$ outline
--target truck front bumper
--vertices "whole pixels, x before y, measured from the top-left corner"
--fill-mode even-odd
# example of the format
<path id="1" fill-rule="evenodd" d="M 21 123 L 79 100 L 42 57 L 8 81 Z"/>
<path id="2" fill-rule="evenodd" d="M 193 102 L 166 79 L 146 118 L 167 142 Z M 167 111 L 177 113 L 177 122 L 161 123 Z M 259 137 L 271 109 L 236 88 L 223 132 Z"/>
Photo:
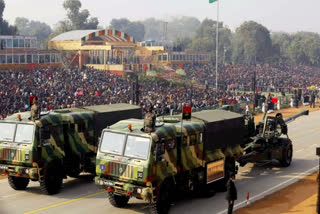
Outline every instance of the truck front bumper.
<path id="1" fill-rule="evenodd" d="M 130 197 L 134 197 L 136 198 L 145 200 L 150 202 L 151 204 L 153 201 L 153 188 L 151 187 L 145 187 L 132 184 L 123 182 L 119 182 L 112 180 L 106 179 L 98 176 L 96 177 L 95 178 L 95 183 L 99 188 L 107 190 L 110 193 L 118 195 L 124 195 Z"/>
<path id="2" fill-rule="evenodd" d="M 8 165 L 0 164 L 0 174 L 12 176 L 29 178 L 30 179 L 34 180 L 38 180 L 38 168 L 34 167 L 17 166 L 13 165 Z"/>

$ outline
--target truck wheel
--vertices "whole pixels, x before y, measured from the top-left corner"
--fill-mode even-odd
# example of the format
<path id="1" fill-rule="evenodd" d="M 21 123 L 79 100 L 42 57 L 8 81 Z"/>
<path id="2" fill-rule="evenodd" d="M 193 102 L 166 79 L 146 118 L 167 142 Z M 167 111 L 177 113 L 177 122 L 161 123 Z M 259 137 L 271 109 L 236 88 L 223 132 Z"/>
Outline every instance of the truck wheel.
<path id="1" fill-rule="evenodd" d="M 282 160 L 281 158 L 280 162 L 283 167 L 287 167 L 290 166 L 290 165 L 292 161 L 292 156 L 293 152 L 292 145 L 288 145 L 290 146 L 286 146 L 288 147 L 284 149 L 282 153 Z"/>
<path id="2" fill-rule="evenodd" d="M 40 182 L 40 188 L 42 192 L 48 195 L 50 195 L 57 194 L 60 190 L 62 185 L 62 181 L 63 179 L 60 173 L 56 170 L 52 170 L 48 169 L 43 178 Z"/>
<path id="3" fill-rule="evenodd" d="M 29 179 L 27 178 L 22 177 L 8 176 L 8 181 L 10 186 L 15 190 L 25 190 L 29 183 Z"/>
<path id="4" fill-rule="evenodd" d="M 126 206 L 127 205 L 130 198 L 126 196 L 123 196 L 115 195 L 112 193 L 107 193 L 107 196 L 111 205 L 113 205 L 115 207 L 121 208 Z"/>
<path id="5" fill-rule="evenodd" d="M 168 183 L 164 183 L 160 189 L 160 193 L 158 197 L 157 198 L 156 202 L 152 203 L 150 207 L 150 213 L 153 214 L 167 214 L 169 211 L 171 206 L 172 200 L 172 188 L 174 188 L 174 185 L 169 186 L 171 185 Z"/>

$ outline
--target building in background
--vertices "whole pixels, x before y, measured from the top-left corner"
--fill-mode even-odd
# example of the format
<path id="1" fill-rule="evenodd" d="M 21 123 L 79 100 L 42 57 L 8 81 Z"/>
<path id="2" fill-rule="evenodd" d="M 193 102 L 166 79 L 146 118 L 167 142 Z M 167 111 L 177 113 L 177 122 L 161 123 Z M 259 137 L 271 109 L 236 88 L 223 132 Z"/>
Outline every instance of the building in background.
<path id="1" fill-rule="evenodd" d="M 121 74 L 131 64 L 139 63 L 137 58 L 133 56 L 136 45 L 135 40 L 129 35 L 120 31 L 109 29 L 107 30 L 77 30 L 64 33 L 52 39 L 49 43 L 49 48 L 52 49 L 68 53 L 71 65 L 80 67 L 85 66 L 94 68 L 100 70 L 105 70 L 117 74 Z"/>
<path id="2" fill-rule="evenodd" d="M 6 36 L 0 35 L 0 70 L 21 69 L 33 69 L 51 67 L 57 67 L 61 65 L 60 60 L 60 52 L 51 50 L 39 50 L 39 42 L 36 37 L 22 36 Z"/>
<path id="3" fill-rule="evenodd" d="M 183 52 L 173 51 L 168 43 L 164 45 L 160 43 L 152 40 L 136 43 L 133 37 L 121 31 L 110 29 L 105 30 L 79 30 L 71 31 L 61 34 L 49 41 L 49 49 L 61 51 L 62 61 L 63 63 L 65 58 L 67 63 L 65 66 L 91 67 L 95 69 L 108 71 L 112 73 L 120 75 L 126 70 L 133 71 L 144 71 L 161 67 L 161 65 L 169 65 L 189 63 L 208 63 L 210 60 L 210 54 L 203 52 Z"/>

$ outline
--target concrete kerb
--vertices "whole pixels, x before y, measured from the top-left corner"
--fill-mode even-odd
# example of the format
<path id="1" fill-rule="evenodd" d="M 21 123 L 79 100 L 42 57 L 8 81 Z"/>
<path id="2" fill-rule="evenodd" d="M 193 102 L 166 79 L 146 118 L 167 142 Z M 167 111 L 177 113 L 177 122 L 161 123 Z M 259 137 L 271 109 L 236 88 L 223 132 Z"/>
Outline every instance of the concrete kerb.
<path id="1" fill-rule="evenodd" d="M 295 183 L 301 179 L 302 178 L 312 174 L 317 171 L 319 166 L 318 165 L 308 170 L 297 175 L 292 178 L 281 183 L 271 188 L 258 194 L 253 196 L 250 200 L 251 205 L 252 203 L 261 199 L 278 191 Z M 242 201 L 242 202 L 235 204 L 234 209 L 234 210 L 238 210 L 239 209 L 247 206 L 247 200 Z M 223 214 L 227 213 L 228 210 L 226 209 L 216 214 Z"/>

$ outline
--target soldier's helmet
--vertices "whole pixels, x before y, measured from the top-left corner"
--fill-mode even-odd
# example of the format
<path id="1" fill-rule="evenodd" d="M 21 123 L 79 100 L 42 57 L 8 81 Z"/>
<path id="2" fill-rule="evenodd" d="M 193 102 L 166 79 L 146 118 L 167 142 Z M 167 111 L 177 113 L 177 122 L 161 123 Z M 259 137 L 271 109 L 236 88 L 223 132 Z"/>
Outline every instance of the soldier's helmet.
<path id="1" fill-rule="evenodd" d="M 32 101 L 32 104 L 37 104 L 38 100 L 37 96 L 36 98 L 35 96 Z"/>
<path id="2" fill-rule="evenodd" d="M 278 118 L 282 119 L 283 117 L 281 113 L 277 113 L 275 117 Z"/>

